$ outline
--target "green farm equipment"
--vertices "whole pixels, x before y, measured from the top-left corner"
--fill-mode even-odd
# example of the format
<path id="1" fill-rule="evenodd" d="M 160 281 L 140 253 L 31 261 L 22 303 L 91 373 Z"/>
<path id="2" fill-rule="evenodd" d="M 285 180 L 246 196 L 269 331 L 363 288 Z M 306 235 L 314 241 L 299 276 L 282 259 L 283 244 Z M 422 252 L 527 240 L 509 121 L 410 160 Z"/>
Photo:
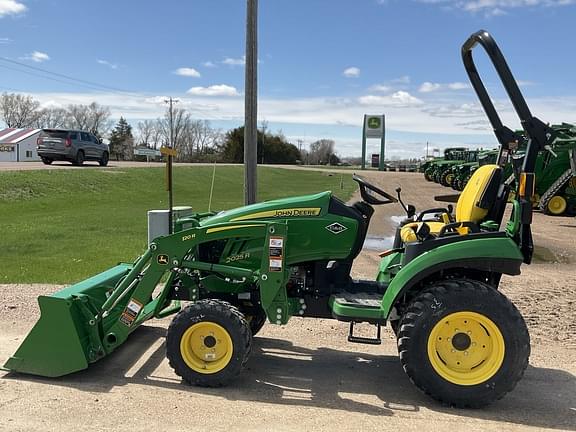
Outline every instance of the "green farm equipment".
<path id="1" fill-rule="evenodd" d="M 463 147 L 454 147 L 452 148 L 446 148 L 444 151 L 444 156 L 435 158 L 431 160 L 427 161 L 422 165 L 421 169 L 424 173 L 424 176 L 427 181 L 435 181 L 437 165 L 442 163 L 446 160 L 450 160 L 454 159 L 456 154 L 467 150 Z"/>
<path id="2" fill-rule="evenodd" d="M 460 151 L 455 151 L 450 153 L 449 157 L 437 162 L 434 166 L 434 170 L 432 174 L 433 181 L 447 187 L 450 186 L 450 182 L 452 181 L 451 172 L 451 168 L 466 162 L 470 159 L 475 159 L 477 152 L 468 150 L 462 150 Z"/>
<path id="3" fill-rule="evenodd" d="M 544 151 L 540 152 L 536 165 L 536 192 L 540 198 L 537 202 L 539 208 L 547 214 L 558 215 L 566 214 L 571 215 L 576 215 L 576 126 L 565 124 L 560 125 L 553 125 L 552 128 L 556 134 L 556 138 L 550 147 Z"/>
<path id="4" fill-rule="evenodd" d="M 401 364 L 413 383 L 424 392 L 446 404 L 462 407 L 480 407 L 499 399 L 514 388 L 527 367 L 530 350 L 529 332 L 519 311 L 498 289 L 502 274 L 519 275 L 522 263 L 530 264 L 533 251 L 531 231 L 534 168 L 538 151 L 548 145 L 549 127 L 532 116 L 497 45 L 485 30 L 474 34 L 462 45 L 462 57 L 468 74 L 501 144 L 498 164 L 487 164 L 477 169 L 460 196 L 456 208 L 429 209 L 416 214 L 415 206 L 403 204 L 399 189 L 395 197 L 355 175 L 362 200 L 349 206 L 328 192 L 260 203 L 218 213 L 197 214 L 175 220 L 175 233 L 155 238 L 144 254 L 133 263 L 120 264 L 96 276 L 39 299 L 41 318 L 4 368 L 16 372 L 56 377 L 81 370 L 115 351 L 144 321 L 176 313 L 166 333 L 166 355 L 175 373 L 191 384 L 212 387 L 224 386 L 238 375 L 248 360 L 253 337 L 267 321 L 273 324 L 286 324 L 291 317 L 330 318 L 349 323 L 349 342 L 379 344 L 381 326 L 388 324 L 396 334 Z M 501 227 L 509 190 L 504 181 L 501 164 L 508 159 L 518 135 L 502 125 L 473 63 L 472 50 L 479 44 L 485 48 L 514 104 L 529 140 L 521 171 L 519 192 L 513 202 L 510 220 Z M 408 216 L 397 230 L 394 248 L 383 253 L 376 280 L 360 281 L 350 278 L 352 265 L 362 248 L 375 206 L 400 201 Z M 357 323 L 370 323 L 376 328 L 375 338 L 357 336 Z M 374 368 L 375 379 L 385 381 Z"/>
<path id="5" fill-rule="evenodd" d="M 458 165 L 453 166 L 448 179 L 452 188 L 459 191 L 462 191 L 476 169 L 480 166 L 488 164 L 495 164 L 499 150 L 491 150 L 485 151 L 479 150 L 475 155 L 474 152 L 470 152 L 468 162 Z"/>
<path id="6" fill-rule="evenodd" d="M 536 180 L 533 201 L 534 206 L 547 214 L 556 215 L 566 214 L 571 215 L 576 214 L 576 127 L 570 124 L 564 123 L 556 125 L 550 125 L 554 138 L 549 146 L 539 152 L 536 160 L 535 171 Z M 520 147 L 512 159 L 515 176 L 518 177 L 524 157 L 524 148 Z"/>

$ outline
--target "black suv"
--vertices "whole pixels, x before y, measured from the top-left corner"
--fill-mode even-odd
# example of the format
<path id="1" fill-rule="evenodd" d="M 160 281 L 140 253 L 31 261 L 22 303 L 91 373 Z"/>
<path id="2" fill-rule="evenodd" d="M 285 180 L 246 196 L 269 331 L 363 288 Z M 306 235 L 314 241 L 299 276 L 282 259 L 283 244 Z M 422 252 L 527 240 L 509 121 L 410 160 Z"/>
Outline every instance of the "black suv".
<path id="1" fill-rule="evenodd" d="M 99 162 L 100 166 L 107 166 L 109 158 L 109 150 L 108 145 L 104 144 L 99 138 L 88 132 L 71 130 L 53 129 L 44 129 L 40 132 L 37 142 L 37 152 L 43 163 L 49 165 L 55 160 L 64 160 L 69 161 L 76 165 L 80 166 L 86 161 L 90 160 Z"/>

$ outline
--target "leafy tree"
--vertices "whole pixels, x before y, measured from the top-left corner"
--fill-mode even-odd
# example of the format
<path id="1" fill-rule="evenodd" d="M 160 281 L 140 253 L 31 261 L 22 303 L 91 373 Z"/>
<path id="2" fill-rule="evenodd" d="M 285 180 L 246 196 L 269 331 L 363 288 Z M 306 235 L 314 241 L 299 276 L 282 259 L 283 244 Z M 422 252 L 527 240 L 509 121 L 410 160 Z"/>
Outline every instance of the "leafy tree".
<path id="1" fill-rule="evenodd" d="M 127 160 L 132 159 L 133 155 L 134 139 L 132 133 L 132 126 L 121 116 L 120 119 L 111 133 L 109 147 L 111 156 L 117 160 Z"/>
<path id="2" fill-rule="evenodd" d="M 296 146 L 287 142 L 284 136 L 266 133 L 264 133 L 259 130 L 257 134 L 257 155 L 259 163 L 278 164 L 296 164 L 300 159 L 300 153 Z M 242 163 L 244 160 L 244 126 L 230 130 L 225 134 L 221 148 L 221 157 L 223 162 L 234 163 Z"/>

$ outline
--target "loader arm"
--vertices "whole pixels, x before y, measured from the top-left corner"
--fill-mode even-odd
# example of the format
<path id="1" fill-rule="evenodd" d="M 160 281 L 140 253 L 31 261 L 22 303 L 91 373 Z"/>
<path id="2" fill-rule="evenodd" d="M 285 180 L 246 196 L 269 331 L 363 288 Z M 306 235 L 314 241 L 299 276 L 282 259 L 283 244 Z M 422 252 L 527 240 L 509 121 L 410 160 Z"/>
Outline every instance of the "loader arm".
<path id="1" fill-rule="evenodd" d="M 54 377 L 85 369 L 88 365 L 108 355 L 124 342 L 132 332 L 148 319 L 164 317 L 180 310 L 180 302 L 172 300 L 169 295 L 175 278 L 180 275 L 194 275 L 200 272 L 217 274 L 234 282 L 239 291 L 260 290 L 261 305 L 272 322 L 286 323 L 290 315 L 297 313 L 298 306 L 295 300 L 288 300 L 285 289 L 288 272 L 284 264 L 285 253 L 275 256 L 275 267 L 270 266 L 271 255 L 265 252 L 259 267 L 245 268 L 232 264 L 214 264 L 196 259 L 194 252 L 199 245 L 205 242 L 230 239 L 261 239 L 262 248 L 270 250 L 271 239 L 282 240 L 281 252 L 286 250 L 287 224 L 280 222 L 265 222 L 258 221 L 214 224 L 208 227 L 196 227 L 155 239 L 146 252 L 132 264 L 121 264 L 89 279 L 66 288 L 50 296 L 39 297 L 41 317 L 15 354 L 4 365 L 7 370 Z M 189 287 L 192 301 L 199 298 L 199 285 Z"/>

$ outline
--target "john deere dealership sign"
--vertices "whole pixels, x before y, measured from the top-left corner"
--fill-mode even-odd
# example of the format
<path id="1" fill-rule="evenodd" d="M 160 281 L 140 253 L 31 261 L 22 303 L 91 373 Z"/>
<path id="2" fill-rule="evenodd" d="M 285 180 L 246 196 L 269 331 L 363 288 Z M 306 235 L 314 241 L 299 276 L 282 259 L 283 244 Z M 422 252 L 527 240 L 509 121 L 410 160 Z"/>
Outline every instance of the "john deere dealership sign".
<path id="1" fill-rule="evenodd" d="M 378 166 L 379 170 L 384 170 L 385 130 L 385 115 L 364 115 L 364 120 L 362 142 L 362 169 L 365 169 L 366 149 L 366 139 L 380 139 L 380 156 Z"/>
<path id="2" fill-rule="evenodd" d="M 365 130 L 366 138 L 382 138 L 384 130 L 384 115 L 365 115 Z"/>

